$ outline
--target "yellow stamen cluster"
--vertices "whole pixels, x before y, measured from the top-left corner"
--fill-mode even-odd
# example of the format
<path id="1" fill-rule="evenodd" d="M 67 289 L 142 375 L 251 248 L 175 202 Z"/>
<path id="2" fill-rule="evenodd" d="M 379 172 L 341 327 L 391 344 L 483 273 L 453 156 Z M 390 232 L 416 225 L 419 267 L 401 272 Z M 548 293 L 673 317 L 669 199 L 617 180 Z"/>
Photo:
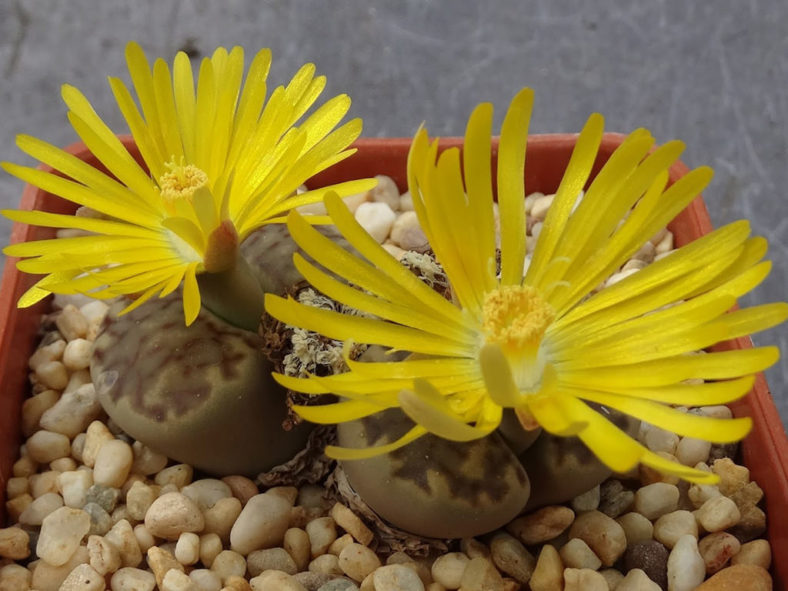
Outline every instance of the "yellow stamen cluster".
<path id="1" fill-rule="evenodd" d="M 535 288 L 528 286 L 510 286 L 501 287 L 486 294 L 483 306 L 483 330 L 486 336 L 486 342 L 501 345 L 504 350 L 513 353 L 521 353 L 538 347 L 546 330 L 555 317 L 554 311 Z"/>
<path id="2" fill-rule="evenodd" d="M 163 200 L 169 205 L 181 200 L 186 200 L 191 201 L 195 192 L 208 184 L 208 177 L 206 173 L 199 168 L 191 164 L 185 165 L 181 164 L 167 163 L 167 167 L 169 171 L 160 177 L 159 184 Z"/>

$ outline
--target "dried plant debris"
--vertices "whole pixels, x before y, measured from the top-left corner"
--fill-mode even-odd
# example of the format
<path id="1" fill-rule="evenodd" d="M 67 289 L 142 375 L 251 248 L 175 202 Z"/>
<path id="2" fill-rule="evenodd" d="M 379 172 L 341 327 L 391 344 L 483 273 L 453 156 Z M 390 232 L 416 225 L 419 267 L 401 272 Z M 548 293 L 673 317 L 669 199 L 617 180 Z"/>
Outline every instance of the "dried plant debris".
<path id="1" fill-rule="evenodd" d="M 311 433 L 304 449 L 287 462 L 259 475 L 256 480 L 257 484 L 266 488 L 277 486 L 290 486 L 301 487 L 307 484 L 318 484 L 329 474 L 335 465 L 335 461 L 327 457 L 324 453 L 325 447 L 335 442 L 336 436 L 335 426 L 318 426 Z"/>
<path id="2" fill-rule="evenodd" d="M 447 277 L 442 267 L 437 261 L 431 252 L 424 253 L 420 253 L 412 251 L 406 251 L 401 255 L 400 262 L 426 284 L 447 299 L 451 300 L 451 288 Z"/>

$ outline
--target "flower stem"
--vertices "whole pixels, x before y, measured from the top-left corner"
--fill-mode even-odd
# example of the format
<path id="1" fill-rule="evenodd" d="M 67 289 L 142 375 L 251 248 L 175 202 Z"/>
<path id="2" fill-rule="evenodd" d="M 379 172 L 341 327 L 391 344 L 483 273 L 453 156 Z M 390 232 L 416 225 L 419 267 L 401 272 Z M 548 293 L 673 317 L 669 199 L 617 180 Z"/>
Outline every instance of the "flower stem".
<path id="1" fill-rule="evenodd" d="M 236 258 L 235 264 L 222 271 L 210 273 L 204 273 L 198 276 L 198 281 L 203 304 L 213 313 L 227 322 L 245 330 L 257 333 L 263 311 L 264 293 L 260 285 L 253 275 L 247 262 L 239 253 Z"/>

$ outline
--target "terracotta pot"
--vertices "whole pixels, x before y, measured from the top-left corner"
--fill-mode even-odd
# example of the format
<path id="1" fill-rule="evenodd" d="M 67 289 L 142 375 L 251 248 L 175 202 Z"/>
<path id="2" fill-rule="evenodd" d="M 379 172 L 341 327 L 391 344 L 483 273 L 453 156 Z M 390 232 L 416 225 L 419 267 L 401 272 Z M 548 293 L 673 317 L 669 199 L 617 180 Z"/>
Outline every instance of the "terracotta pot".
<path id="1" fill-rule="evenodd" d="M 768 538 L 772 547 L 775 588 L 782 588 L 788 581 L 788 495 L 788 440 L 764 378 L 759 374 L 752 392 L 745 398 L 731 405 L 735 416 L 752 416 L 754 429 L 742 444 L 743 461 L 764 491 L 768 523 Z M 0 501 L 4 502 L 6 483 L 20 443 L 20 408 L 27 390 L 27 361 L 34 348 L 40 317 L 48 308 L 47 300 L 25 310 L 16 309 L 16 300 L 36 281 L 35 277 L 16 271 L 14 259 L 8 259 L 5 266 L 0 294 L 0 403 Z M 358 153 L 314 178 L 311 184 L 317 186 L 349 179 L 380 174 L 390 175 L 403 191 L 406 186 L 405 165 L 410 138 L 364 139 L 357 142 Z M 554 192 L 569 160 L 577 136 L 568 134 L 531 136 L 528 143 L 526 174 L 526 192 Z M 712 226 L 705 206 L 700 196 L 670 224 L 677 244 L 682 245 L 710 231 Z M 22 209 L 41 209 L 57 212 L 74 212 L 74 205 L 28 185 L 23 192 L 21 204 Z M 52 237 L 52 230 L 15 224 L 11 236 L 11 243 Z M 605 134 L 596 165 L 596 171 L 625 137 L 617 134 Z M 719 350 L 752 347 L 750 339 L 743 338 L 718 345 Z M 69 147 L 69 152 L 95 165 L 95 160 L 82 144 Z M 673 182 L 689 171 L 683 163 L 675 163 L 669 172 Z M 462 140 L 449 138 L 441 142 L 444 147 L 460 145 Z"/>

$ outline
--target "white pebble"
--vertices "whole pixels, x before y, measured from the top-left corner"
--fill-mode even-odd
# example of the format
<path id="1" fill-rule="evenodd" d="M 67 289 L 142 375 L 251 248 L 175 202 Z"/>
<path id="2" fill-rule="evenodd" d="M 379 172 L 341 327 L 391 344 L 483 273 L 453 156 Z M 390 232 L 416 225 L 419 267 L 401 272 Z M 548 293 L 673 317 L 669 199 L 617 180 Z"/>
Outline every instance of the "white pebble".
<path id="1" fill-rule="evenodd" d="M 230 539 L 231 548 L 242 555 L 247 555 L 254 550 L 281 545 L 286 531 L 288 529 L 292 504 L 284 497 L 274 494 L 263 493 L 253 497 L 248 501 L 235 522 L 231 530 Z"/>
<path id="2" fill-rule="evenodd" d="M 706 572 L 705 563 L 699 552 L 697 539 L 691 535 L 685 535 L 678 540 L 669 555 L 667 565 L 668 591 L 691 591 L 703 582 Z"/>
<path id="3" fill-rule="evenodd" d="M 338 563 L 343 572 L 351 578 L 357 581 L 361 581 L 376 569 L 381 566 L 381 562 L 377 555 L 369 548 L 360 544 L 352 543 L 343 548 L 338 557 Z"/>
<path id="4" fill-rule="evenodd" d="M 99 573 L 88 564 L 82 564 L 74 568 L 60 586 L 59 591 L 104 591 L 105 587 L 105 583 L 104 576 Z"/>
<path id="5" fill-rule="evenodd" d="M 384 203 L 389 206 L 392 210 L 396 211 L 400 205 L 400 194 L 397 186 L 393 179 L 385 175 L 376 175 L 377 185 L 368 192 L 368 198 L 375 202 Z"/>
<path id="6" fill-rule="evenodd" d="M 158 497 L 150 506 L 145 516 L 145 525 L 152 535 L 170 540 L 177 540 L 183 532 L 201 532 L 204 526 L 204 518 L 195 502 L 178 492 L 171 492 Z"/>
<path id="7" fill-rule="evenodd" d="M 337 539 L 336 525 L 334 519 L 330 517 L 321 517 L 313 520 L 306 524 L 306 532 L 309 537 L 311 548 L 311 555 L 313 558 L 321 555 L 328 551 L 329 546 Z"/>
<path id="8" fill-rule="evenodd" d="M 434 562 L 431 568 L 431 573 L 434 580 L 448 589 L 458 589 L 461 583 L 462 575 L 466 567 L 470 560 L 465 554 L 458 552 L 450 552 L 437 558 Z"/>
<path id="9" fill-rule="evenodd" d="M 670 454 L 675 455 L 679 440 L 679 436 L 669 431 L 653 426 L 651 426 L 646 432 L 644 444 L 652 451 L 657 452 L 666 452 Z"/>
<path id="10" fill-rule="evenodd" d="M 40 430 L 33 434 L 26 442 L 26 450 L 31 459 L 39 463 L 48 463 L 57 459 L 69 456 L 71 447 L 69 438 L 61 433 L 57 433 L 45 430 Z"/>
<path id="11" fill-rule="evenodd" d="M 56 432 L 71 438 L 84 431 L 92 421 L 96 419 L 102 410 L 96 395 L 94 385 L 90 383 L 81 386 L 71 391 L 65 392 L 56 403 L 42 414 L 40 421 L 41 427 L 49 431 Z"/>
<path id="12" fill-rule="evenodd" d="M 192 532 L 184 532 L 179 537 L 175 546 L 174 555 L 178 562 L 184 565 L 192 565 L 199 561 L 200 540 L 199 536 Z"/>
<path id="13" fill-rule="evenodd" d="M 79 546 L 82 539 L 90 529 L 90 516 L 82 510 L 65 507 L 61 507 L 44 518 L 36 548 L 36 553 L 41 559 L 54 566 L 61 566 L 69 560 Z"/>
<path id="14" fill-rule="evenodd" d="M 88 322 L 77 307 L 69 303 L 56 318 L 55 323 L 61 333 L 68 342 L 76 339 L 86 337 L 88 329 Z"/>
<path id="15" fill-rule="evenodd" d="M 679 462 L 687 466 L 694 466 L 700 462 L 704 462 L 708 460 L 711 447 L 711 442 L 689 437 L 684 437 L 679 442 L 677 446 L 675 455 Z"/>
<path id="16" fill-rule="evenodd" d="M 119 552 L 115 546 L 107 541 L 103 537 L 96 535 L 91 535 L 88 539 L 87 547 L 90 559 L 90 566 L 98 573 L 102 576 L 113 573 L 121 567 L 121 561 Z"/>
<path id="17" fill-rule="evenodd" d="M 634 505 L 635 510 L 650 520 L 654 520 L 665 514 L 676 510 L 680 495 L 678 487 L 672 484 L 658 482 L 643 487 L 637 490 L 635 494 Z"/>
<path id="18" fill-rule="evenodd" d="M 22 524 L 36 526 L 40 526 L 45 518 L 52 513 L 63 506 L 63 499 L 59 494 L 53 493 L 47 493 L 32 501 L 19 516 L 18 521 Z"/>
<path id="19" fill-rule="evenodd" d="M 180 492 L 194 501 L 198 506 L 203 511 L 212 507 L 215 503 L 221 499 L 232 497 L 232 492 L 229 486 L 224 482 L 218 479 L 210 478 L 205 478 L 194 482 L 182 488 Z"/>
<path id="20" fill-rule="evenodd" d="M 132 446 L 134 456 L 134 460 L 132 466 L 132 471 L 137 474 L 148 475 L 157 473 L 163 470 L 166 466 L 168 462 L 168 458 L 163 454 L 154 451 L 138 441 L 135 441 Z"/>
<path id="21" fill-rule="evenodd" d="M 383 566 L 375 570 L 372 576 L 375 591 L 424 591 L 424 585 L 415 571 L 404 565 L 395 564 Z"/>
<path id="22" fill-rule="evenodd" d="M 589 568 L 593 570 L 601 568 L 602 562 L 591 549 L 586 542 L 579 538 L 573 538 L 562 547 L 559 552 L 565 566 L 572 568 Z"/>
<path id="23" fill-rule="evenodd" d="M 136 568 L 130 567 L 124 567 L 115 572 L 112 577 L 110 585 L 112 591 L 153 591 L 156 585 L 156 581 L 154 575 L 150 572 Z"/>
<path id="24" fill-rule="evenodd" d="M 131 469 L 133 458 L 132 447 L 127 443 L 118 439 L 103 442 L 96 455 L 93 473 L 94 482 L 110 487 L 118 488 L 122 487 Z"/>
<path id="25" fill-rule="evenodd" d="M 698 529 L 695 517 L 691 512 L 684 510 L 678 510 L 661 516 L 654 524 L 653 534 L 655 539 L 660 542 L 669 549 L 672 549 L 677 541 L 684 535 L 691 535 L 697 539 L 698 537 Z"/>
<path id="26" fill-rule="evenodd" d="M 290 575 L 281 571 L 269 570 L 253 578 L 249 582 L 253 591 L 306 591 L 306 588 Z"/>
<path id="27" fill-rule="evenodd" d="M 417 215 L 415 211 L 408 211 L 401 214 L 394 222 L 391 228 L 390 235 L 391 240 L 402 249 L 423 252 L 429 248 L 429 242 L 424 232 L 419 223 Z"/>
<path id="28" fill-rule="evenodd" d="M 661 591 L 660 586 L 649 578 L 643 570 L 639 569 L 632 569 L 627 574 L 618 584 L 615 588 L 615 591 Z"/>
<path id="29" fill-rule="evenodd" d="M 355 213 L 355 217 L 357 221 L 377 242 L 382 244 L 388 236 L 394 222 L 397 216 L 390 206 L 385 203 L 379 202 L 365 202 L 360 204 Z"/>
<path id="30" fill-rule="evenodd" d="M 198 591 L 194 582 L 188 575 L 183 572 L 176 569 L 170 569 L 164 576 L 160 587 L 162 591 Z"/>
<path id="31" fill-rule="evenodd" d="M 92 351 L 92 342 L 82 338 L 78 338 L 69 342 L 66 347 L 63 354 L 63 364 L 68 370 L 73 371 L 89 367 Z"/>
<path id="32" fill-rule="evenodd" d="M 698 523 L 708 532 L 719 532 L 735 525 L 740 521 L 741 517 L 740 511 L 736 504 L 732 499 L 722 496 L 708 499 L 696 512 L 696 518 Z"/>

